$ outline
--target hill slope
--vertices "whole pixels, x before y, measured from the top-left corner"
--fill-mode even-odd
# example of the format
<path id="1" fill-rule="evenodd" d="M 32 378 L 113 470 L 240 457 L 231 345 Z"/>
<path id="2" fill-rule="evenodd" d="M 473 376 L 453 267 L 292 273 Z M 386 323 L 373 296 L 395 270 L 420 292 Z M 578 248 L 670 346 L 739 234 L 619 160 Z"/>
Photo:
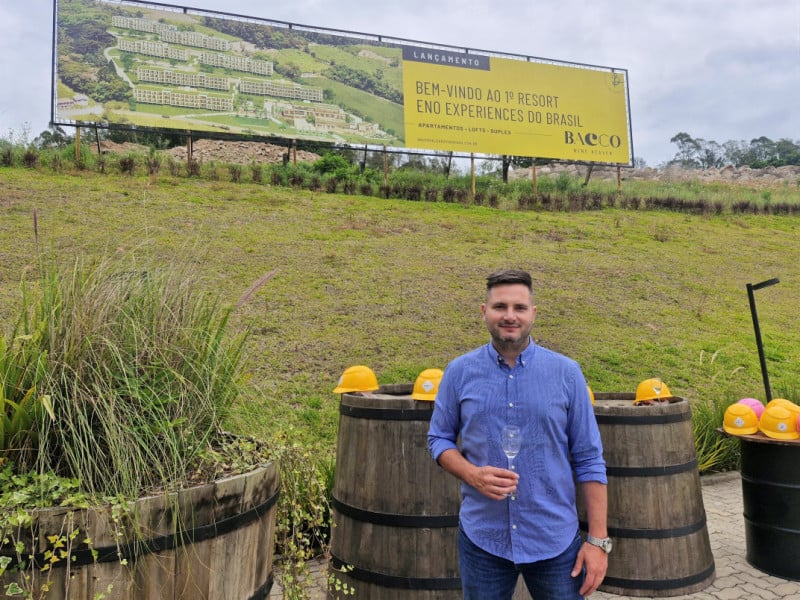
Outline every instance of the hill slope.
<path id="1" fill-rule="evenodd" d="M 800 349 L 796 310 L 800 289 L 800 249 L 797 218 L 769 216 L 695 216 L 665 212 L 608 209 L 581 213 L 502 211 L 456 204 L 408 202 L 171 177 L 126 177 L 91 173 L 65 174 L 14 168 L 0 170 L 0 318 L 7 329 L 16 311 L 19 278 L 43 255 L 71 256 L 104 253 L 136 256 L 139 265 L 174 260 L 188 261 L 204 274 L 208 287 L 232 304 L 260 276 L 276 267 L 280 272 L 236 313 L 238 324 L 251 328 L 251 367 L 260 392 L 238 411 L 231 428 L 258 436 L 285 434 L 333 449 L 339 399 L 331 392 L 341 372 L 353 363 L 371 365 L 382 383 L 411 382 L 423 368 L 444 367 L 451 358 L 487 340 L 478 310 L 486 273 L 500 266 L 521 266 L 533 272 L 539 311 L 534 333 L 541 343 L 578 359 L 595 391 L 633 391 L 640 380 L 659 374 L 674 394 L 689 398 L 725 401 L 764 395 L 745 285 L 778 276 L 782 283 L 758 292 L 758 308 L 773 390 L 800 389 Z M 34 235 L 33 212 L 37 215 L 38 245 Z"/>

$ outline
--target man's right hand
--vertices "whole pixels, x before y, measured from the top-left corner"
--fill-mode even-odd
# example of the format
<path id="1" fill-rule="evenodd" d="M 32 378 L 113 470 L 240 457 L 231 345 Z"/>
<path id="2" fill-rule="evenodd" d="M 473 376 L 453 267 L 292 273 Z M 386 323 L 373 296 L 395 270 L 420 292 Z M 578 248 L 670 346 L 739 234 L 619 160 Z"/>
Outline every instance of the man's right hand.
<path id="1" fill-rule="evenodd" d="M 482 467 L 476 467 L 470 474 L 466 482 L 488 498 L 496 500 L 502 500 L 516 492 L 519 475 L 515 471 L 491 466 L 484 466 Z"/>
<path id="2" fill-rule="evenodd" d="M 489 466 L 479 467 L 467 461 L 457 449 L 447 449 L 439 457 L 438 462 L 444 469 L 474 488 L 486 497 L 496 500 L 503 500 L 516 491 L 519 475 L 514 471 L 497 467 Z"/>

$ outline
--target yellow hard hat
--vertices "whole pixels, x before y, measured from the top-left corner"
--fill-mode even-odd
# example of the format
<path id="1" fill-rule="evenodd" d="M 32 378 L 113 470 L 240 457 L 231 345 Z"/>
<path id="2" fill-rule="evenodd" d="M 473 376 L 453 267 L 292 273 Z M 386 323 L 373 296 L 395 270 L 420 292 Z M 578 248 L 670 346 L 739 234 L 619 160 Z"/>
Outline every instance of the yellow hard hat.
<path id="1" fill-rule="evenodd" d="M 593 406 L 595 403 L 595 396 L 593 392 L 589 386 L 587 384 L 587 388 L 591 403 Z"/>
<path id="2" fill-rule="evenodd" d="M 797 430 L 797 414 L 780 405 L 773 405 L 766 408 L 759 422 L 759 430 L 770 438 L 787 440 L 800 438 L 800 434 Z"/>
<path id="3" fill-rule="evenodd" d="M 362 365 L 357 365 L 346 368 L 340 378 L 337 387 L 332 391 L 335 393 L 341 393 L 370 391 L 379 390 L 379 385 L 375 374 L 369 367 Z"/>
<path id="4" fill-rule="evenodd" d="M 743 404 L 748 406 L 753 409 L 753 410 L 759 420 L 765 409 L 764 404 L 760 400 L 753 398 L 749 397 L 747 398 L 743 398 L 738 401 L 739 404 Z"/>
<path id="5" fill-rule="evenodd" d="M 659 378 L 650 378 L 641 382 L 637 387 L 634 403 L 636 405 L 652 401 L 656 401 L 669 398 L 671 394 L 667 386 Z"/>
<path id="6" fill-rule="evenodd" d="M 738 403 L 729 405 L 724 414 L 723 428 L 727 433 L 735 435 L 746 435 L 755 434 L 758 430 L 758 426 L 759 420 L 754 410 L 746 404 Z"/>
<path id="7" fill-rule="evenodd" d="M 771 400 L 767 403 L 766 408 L 773 406 L 780 406 L 796 414 L 800 414 L 800 406 L 792 402 L 787 399 L 781 398 L 776 398 Z"/>
<path id="8" fill-rule="evenodd" d="M 420 373 L 415 382 L 411 398 L 417 400 L 431 401 L 435 400 L 439 385 L 443 375 L 443 370 L 434 368 L 424 370 Z"/>

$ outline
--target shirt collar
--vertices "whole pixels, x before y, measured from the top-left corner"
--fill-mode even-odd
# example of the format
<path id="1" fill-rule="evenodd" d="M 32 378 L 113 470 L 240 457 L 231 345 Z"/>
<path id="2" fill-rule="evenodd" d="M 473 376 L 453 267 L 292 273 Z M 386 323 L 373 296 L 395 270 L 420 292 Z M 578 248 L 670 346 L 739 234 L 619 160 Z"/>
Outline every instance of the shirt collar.
<path id="1" fill-rule="evenodd" d="M 521 366 L 524 367 L 532 361 L 535 350 L 535 344 L 533 339 L 529 337 L 529 344 L 517 358 L 517 365 Z M 491 341 L 488 344 L 488 349 L 490 356 L 495 364 L 502 365 L 506 364 L 504 360 L 496 350 Z M 507 365 L 510 367 L 514 367 L 515 365 Z"/>

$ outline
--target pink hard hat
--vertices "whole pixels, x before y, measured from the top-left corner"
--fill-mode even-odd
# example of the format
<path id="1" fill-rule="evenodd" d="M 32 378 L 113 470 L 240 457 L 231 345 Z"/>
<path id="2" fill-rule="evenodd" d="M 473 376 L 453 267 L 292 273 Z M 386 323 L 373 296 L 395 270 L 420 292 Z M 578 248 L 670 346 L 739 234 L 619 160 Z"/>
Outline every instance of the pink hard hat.
<path id="1" fill-rule="evenodd" d="M 757 399 L 753 398 L 744 398 L 738 401 L 738 403 L 746 405 L 753 409 L 758 419 L 760 419 L 765 409 L 765 407 L 763 403 Z"/>

